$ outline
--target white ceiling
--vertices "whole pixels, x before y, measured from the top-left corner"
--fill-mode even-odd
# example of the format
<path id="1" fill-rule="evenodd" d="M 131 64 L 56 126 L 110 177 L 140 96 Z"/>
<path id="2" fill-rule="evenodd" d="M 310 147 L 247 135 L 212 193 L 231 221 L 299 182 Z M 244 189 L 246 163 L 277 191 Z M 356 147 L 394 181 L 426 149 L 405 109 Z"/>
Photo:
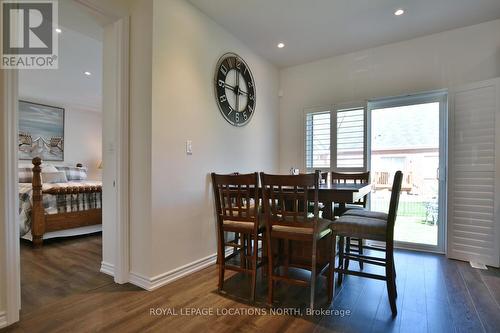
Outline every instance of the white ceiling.
<path id="1" fill-rule="evenodd" d="M 337 55 L 444 31 L 500 18 L 500 0 L 322 0 L 188 0 L 252 49 L 279 67 L 286 67 Z M 407 12 L 397 18 L 393 13 L 397 8 L 402 8 Z M 279 50 L 276 46 L 281 40 L 286 44 L 285 48 Z"/>
<path id="2" fill-rule="evenodd" d="M 63 30 L 59 37 L 59 68 L 55 70 L 20 70 L 19 79 L 19 95 L 21 99 L 33 101 L 61 107 L 71 107 L 76 109 L 92 111 L 101 111 L 102 95 L 102 28 L 96 23 L 92 17 L 74 5 L 72 1 L 59 1 L 59 27 Z M 91 72 L 91 76 L 84 75 L 85 70 Z"/>

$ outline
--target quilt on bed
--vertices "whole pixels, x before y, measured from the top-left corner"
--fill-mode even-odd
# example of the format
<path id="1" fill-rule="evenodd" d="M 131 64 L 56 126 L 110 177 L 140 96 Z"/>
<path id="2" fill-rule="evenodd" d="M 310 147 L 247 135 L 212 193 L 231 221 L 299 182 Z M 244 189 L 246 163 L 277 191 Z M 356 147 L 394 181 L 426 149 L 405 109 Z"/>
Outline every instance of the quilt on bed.
<path id="1" fill-rule="evenodd" d="M 43 203 L 46 214 L 52 214 L 101 208 L 102 197 L 99 194 L 88 193 L 84 194 L 51 195 L 47 194 L 43 194 Z M 30 231 L 31 227 L 32 196 L 33 192 L 31 183 L 19 183 L 19 208 L 20 236 L 22 237 Z M 101 186 L 103 182 L 95 181 L 80 181 L 78 182 L 71 182 L 51 184 L 43 184 L 42 190 L 48 190 L 55 187 L 78 187 Z"/>

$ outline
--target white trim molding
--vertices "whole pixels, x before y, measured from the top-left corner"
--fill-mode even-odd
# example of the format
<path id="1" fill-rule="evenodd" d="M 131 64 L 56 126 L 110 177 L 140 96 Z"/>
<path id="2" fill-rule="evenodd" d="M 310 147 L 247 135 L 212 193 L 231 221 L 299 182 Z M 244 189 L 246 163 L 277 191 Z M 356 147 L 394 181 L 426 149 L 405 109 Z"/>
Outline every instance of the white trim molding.
<path id="1" fill-rule="evenodd" d="M 189 275 L 205 268 L 215 263 L 217 258 L 217 254 L 213 254 L 206 257 L 164 273 L 149 278 L 139 274 L 131 272 L 129 277 L 130 283 L 147 290 L 150 291 L 154 290 L 179 279 L 185 276 Z"/>
<path id="2" fill-rule="evenodd" d="M 114 279 L 116 283 L 124 283 L 128 282 L 130 268 L 129 265 L 129 193 L 129 159 L 129 17 L 124 17 L 114 23 L 114 31 L 117 54 L 116 63 L 115 93 L 116 99 L 115 103 L 116 111 L 117 136 L 115 140 L 117 153 L 116 174 L 117 195 L 116 202 L 116 238 Z"/>
<path id="3" fill-rule="evenodd" d="M 2 93 L 3 97 L 2 114 L 4 118 L 2 132 L 4 133 L 2 150 L 4 155 L 1 161 L 2 165 L 3 174 L 1 175 L 4 181 L 2 192 L 4 209 L 4 214 L 2 217 L 5 224 L 3 227 L 5 234 L 5 249 L 6 301 L 5 318 L 8 325 L 9 325 L 19 320 L 19 312 L 21 304 L 20 277 L 20 250 L 18 214 L 18 184 L 17 161 L 17 130 L 18 74 L 17 70 L 3 70 L 3 89 Z"/>
<path id="4" fill-rule="evenodd" d="M 111 276 L 114 277 L 114 265 L 103 261 L 102 260 L 101 265 L 100 272 Z"/>
<path id="5" fill-rule="evenodd" d="M 7 326 L 7 317 L 5 312 L 3 311 L 1 312 L 0 313 L 0 329 Z"/>
<path id="6" fill-rule="evenodd" d="M 217 259 L 217 254 L 215 253 L 172 270 L 149 278 L 137 273 L 131 272 L 129 279 L 130 283 L 149 291 L 151 291 L 173 282 L 181 278 L 194 273 L 215 264 Z M 234 250 L 231 248 L 226 250 L 226 256 Z"/>

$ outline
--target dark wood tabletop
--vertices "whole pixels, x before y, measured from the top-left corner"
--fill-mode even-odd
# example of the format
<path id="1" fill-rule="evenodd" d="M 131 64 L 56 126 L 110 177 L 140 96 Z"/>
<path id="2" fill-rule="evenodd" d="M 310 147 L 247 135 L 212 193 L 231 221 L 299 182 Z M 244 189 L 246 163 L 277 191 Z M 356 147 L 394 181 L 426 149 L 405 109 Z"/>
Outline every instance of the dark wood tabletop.
<path id="1" fill-rule="evenodd" d="M 344 184 L 345 183 L 334 184 L 328 183 L 326 184 L 320 184 L 318 191 L 318 198 L 319 202 L 323 203 L 327 207 L 331 207 L 333 203 L 337 203 L 341 206 L 345 206 L 345 204 L 355 202 L 359 200 L 371 192 L 372 188 L 372 184 L 354 184 L 350 183 Z M 331 218 L 333 212 L 329 209 L 324 209 L 324 218 Z M 259 197 L 262 197 L 261 188 L 259 190 Z"/>
<path id="2" fill-rule="evenodd" d="M 360 199 L 367 194 L 371 192 L 372 186 L 371 184 L 342 184 L 344 183 L 337 184 L 333 184 L 329 183 L 327 184 L 321 184 L 319 187 L 319 201 L 333 202 L 338 203 L 347 203 L 354 202 Z"/>

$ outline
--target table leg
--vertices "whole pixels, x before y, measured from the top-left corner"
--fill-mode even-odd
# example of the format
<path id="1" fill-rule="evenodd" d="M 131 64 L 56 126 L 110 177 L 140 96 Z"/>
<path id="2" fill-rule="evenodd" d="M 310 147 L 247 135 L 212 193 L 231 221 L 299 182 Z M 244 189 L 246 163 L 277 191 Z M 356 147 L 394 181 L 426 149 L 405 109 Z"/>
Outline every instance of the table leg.
<path id="1" fill-rule="evenodd" d="M 342 203 L 338 203 L 339 205 L 339 213 L 338 211 L 339 216 L 346 212 L 346 203 L 344 202 Z"/>
<path id="2" fill-rule="evenodd" d="M 328 219 L 333 219 L 333 202 L 330 202 L 326 201 L 322 203 L 324 204 L 323 214 L 323 218 Z"/>

